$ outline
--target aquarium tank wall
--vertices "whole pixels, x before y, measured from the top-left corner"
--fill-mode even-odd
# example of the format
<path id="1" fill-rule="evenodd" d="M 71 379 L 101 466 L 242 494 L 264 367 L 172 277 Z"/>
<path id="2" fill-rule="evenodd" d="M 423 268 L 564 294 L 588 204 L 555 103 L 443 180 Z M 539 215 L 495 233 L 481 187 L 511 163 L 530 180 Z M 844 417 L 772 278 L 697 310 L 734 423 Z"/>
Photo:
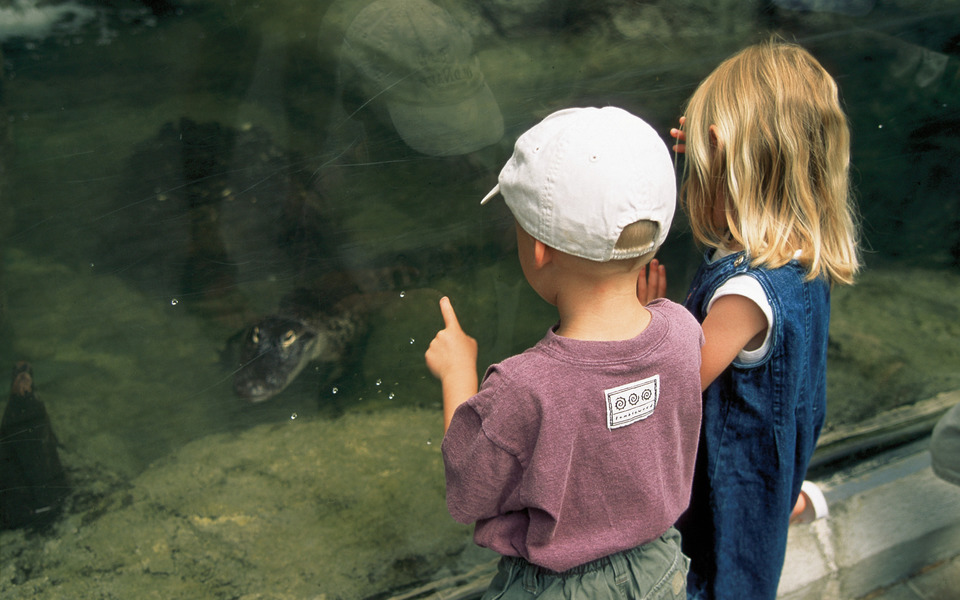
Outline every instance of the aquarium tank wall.
<path id="1" fill-rule="evenodd" d="M 828 414 L 810 476 L 924 435 L 960 392 L 960 6 L 948 0 L 521 0 L 1 0 L 0 5 L 0 366 L 2 390 L 0 589 L 3 598 L 387 598 L 443 590 L 479 595 L 497 556 L 472 544 L 472 530 L 447 514 L 440 444 L 443 437 L 440 386 L 424 365 L 424 351 L 443 322 L 437 304 L 444 294 L 454 300 L 461 325 L 479 341 L 479 370 L 534 344 L 556 320 L 556 312 L 528 287 L 518 266 L 512 217 L 501 201 L 480 206 L 521 133 L 558 108 L 615 105 L 640 116 L 661 133 L 665 144 L 699 81 L 735 50 L 775 35 L 805 46 L 836 79 L 852 133 L 851 185 L 858 207 L 865 267 L 854 286 L 834 287 L 829 341 Z M 680 209 L 658 258 L 667 268 L 669 298 L 680 302 L 701 256 Z M 673 155 L 679 181 L 686 159 Z"/>

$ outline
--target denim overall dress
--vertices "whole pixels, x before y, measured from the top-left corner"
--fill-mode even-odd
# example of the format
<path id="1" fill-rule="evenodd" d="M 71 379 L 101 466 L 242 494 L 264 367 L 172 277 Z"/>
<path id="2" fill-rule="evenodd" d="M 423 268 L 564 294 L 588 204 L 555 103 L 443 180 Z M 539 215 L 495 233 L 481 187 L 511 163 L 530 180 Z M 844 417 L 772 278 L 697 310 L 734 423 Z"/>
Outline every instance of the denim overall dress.
<path id="1" fill-rule="evenodd" d="M 690 507 L 678 524 L 683 537 L 683 551 L 692 559 L 687 591 L 690 598 L 774 600 L 785 555 L 788 522 L 826 414 L 826 358 L 829 315 L 829 284 L 823 279 L 804 281 L 805 271 L 795 260 L 777 269 L 752 268 L 743 252 L 702 264 L 694 278 L 685 305 L 702 324 L 710 299 L 723 282 L 743 273 L 759 281 L 771 306 L 774 323 L 767 352 L 758 362 L 746 365 L 734 361 L 703 393 L 703 419 Z"/>

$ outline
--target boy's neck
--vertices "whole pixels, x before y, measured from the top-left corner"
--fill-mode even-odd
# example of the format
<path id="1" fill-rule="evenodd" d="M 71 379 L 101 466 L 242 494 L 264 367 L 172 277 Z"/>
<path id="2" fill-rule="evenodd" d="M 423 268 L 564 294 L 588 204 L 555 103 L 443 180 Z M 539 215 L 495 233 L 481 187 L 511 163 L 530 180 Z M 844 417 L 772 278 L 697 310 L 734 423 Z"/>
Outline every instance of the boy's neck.
<path id="1" fill-rule="evenodd" d="M 620 341 L 634 338 L 647 328 L 651 319 L 650 312 L 639 302 L 636 292 L 636 275 L 631 282 L 629 276 L 600 283 L 572 279 L 557 293 L 556 304 L 561 319 L 556 334 L 573 339 L 592 341 Z"/>

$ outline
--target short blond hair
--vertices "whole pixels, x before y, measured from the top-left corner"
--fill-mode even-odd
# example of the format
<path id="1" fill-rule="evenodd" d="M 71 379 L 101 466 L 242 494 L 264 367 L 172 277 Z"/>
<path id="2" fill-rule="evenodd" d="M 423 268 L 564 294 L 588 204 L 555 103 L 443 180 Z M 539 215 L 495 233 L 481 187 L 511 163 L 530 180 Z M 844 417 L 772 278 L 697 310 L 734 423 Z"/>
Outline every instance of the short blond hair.
<path id="1" fill-rule="evenodd" d="M 621 232 L 615 245 L 616 250 L 628 252 L 643 252 L 637 256 L 629 258 L 613 259 L 603 262 L 579 257 L 560 251 L 568 257 L 568 264 L 578 264 L 580 268 L 599 275 L 608 275 L 639 270 L 653 259 L 658 249 L 656 245 L 660 230 L 660 224 L 650 220 L 640 220 L 625 227 Z"/>
<path id="2" fill-rule="evenodd" d="M 615 245 L 615 251 L 630 252 L 643 252 L 635 258 L 622 260 L 631 261 L 639 261 L 640 265 L 646 264 L 653 258 L 657 249 L 656 244 L 660 231 L 660 225 L 656 222 L 649 220 L 641 220 L 624 227 Z"/>
<path id="3" fill-rule="evenodd" d="M 849 183 L 850 137 L 846 118 L 840 105 L 835 81 L 811 54 L 798 45 L 774 39 L 744 49 L 721 63 L 696 89 L 685 110 L 686 157 L 684 179 L 680 192 L 681 202 L 689 218 L 694 237 L 703 245 L 720 248 L 736 242 L 746 250 L 754 266 L 779 267 L 792 260 L 799 250 L 798 261 L 806 268 L 808 280 L 823 276 L 829 281 L 850 284 L 860 267 L 858 231 Z M 726 213 L 725 223 L 719 225 L 714 217 L 718 209 Z M 710 125 L 716 125 L 718 141 L 711 138 Z"/>

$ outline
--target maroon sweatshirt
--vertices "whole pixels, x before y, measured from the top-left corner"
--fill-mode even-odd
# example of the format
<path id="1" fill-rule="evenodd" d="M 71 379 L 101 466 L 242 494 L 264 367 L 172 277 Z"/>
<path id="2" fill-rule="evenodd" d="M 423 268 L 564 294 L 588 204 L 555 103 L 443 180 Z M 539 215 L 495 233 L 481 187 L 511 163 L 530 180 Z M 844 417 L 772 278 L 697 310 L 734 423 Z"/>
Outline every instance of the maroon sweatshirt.
<path id="1" fill-rule="evenodd" d="M 653 319 L 644 332 L 630 340 L 610 342 L 584 341 L 561 337 L 550 331 L 535 347 L 488 368 L 479 393 L 457 409 L 443 442 L 448 509 L 455 520 L 475 524 L 474 542 L 504 555 L 517 556 L 557 572 L 654 540 L 674 524 L 689 502 L 701 415 L 700 350 L 703 340 L 700 326 L 685 308 L 667 300 L 656 300 L 648 306 Z"/>

